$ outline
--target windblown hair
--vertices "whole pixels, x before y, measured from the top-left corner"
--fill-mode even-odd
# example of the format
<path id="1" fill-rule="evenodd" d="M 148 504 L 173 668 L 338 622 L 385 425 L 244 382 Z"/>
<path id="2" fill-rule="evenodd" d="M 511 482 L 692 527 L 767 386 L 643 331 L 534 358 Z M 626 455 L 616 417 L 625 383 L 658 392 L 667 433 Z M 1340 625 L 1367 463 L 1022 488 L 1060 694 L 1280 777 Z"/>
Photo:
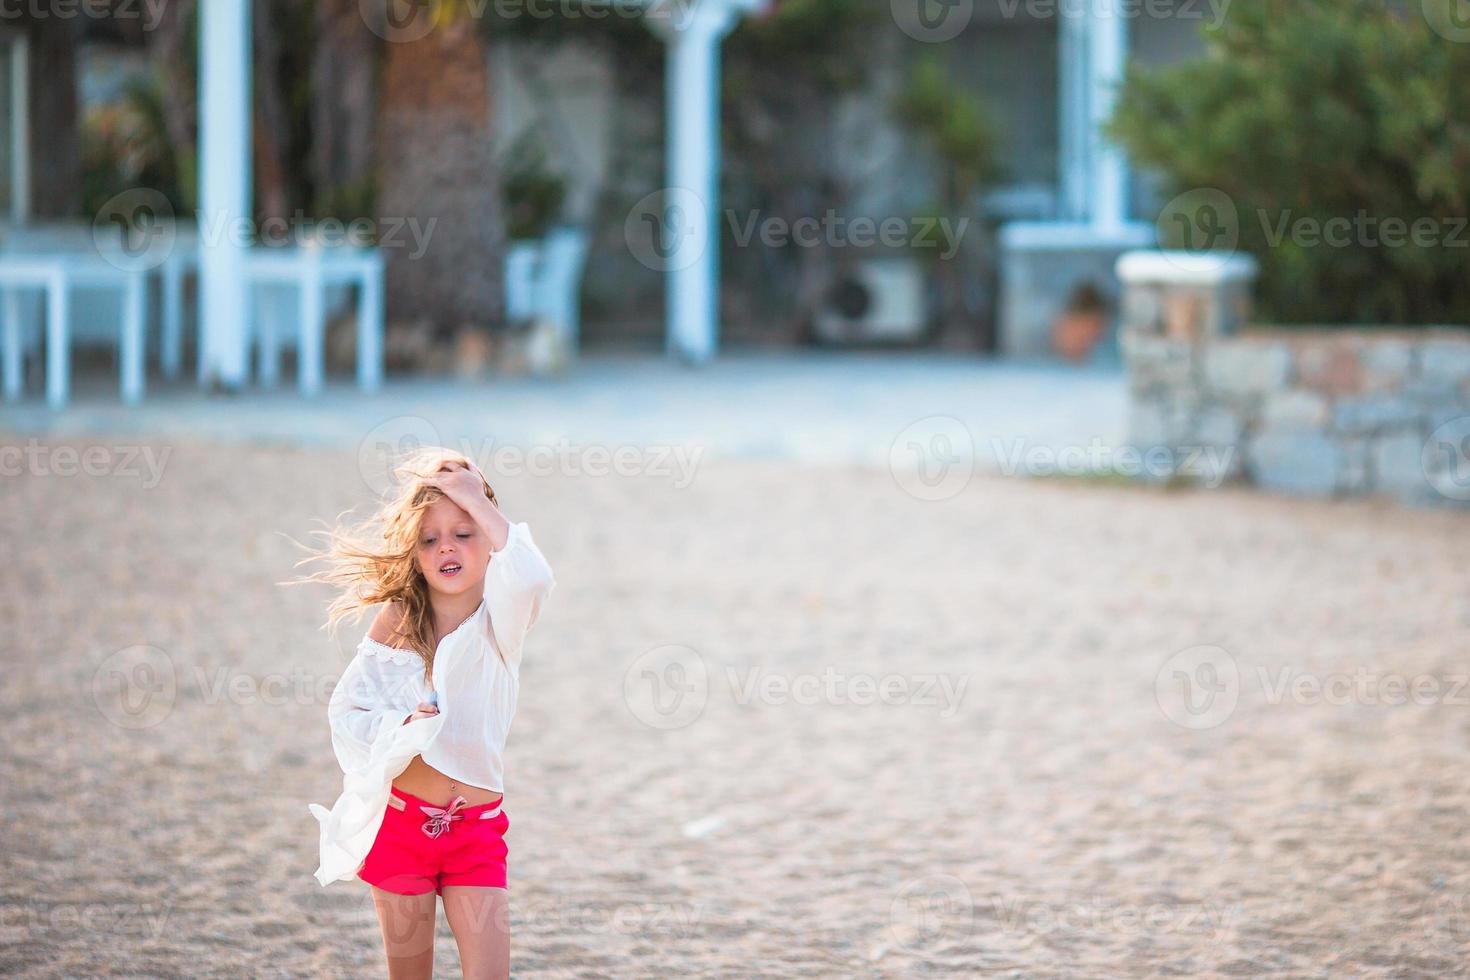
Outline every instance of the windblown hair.
<path id="1" fill-rule="evenodd" d="M 423 661 L 426 675 L 432 674 L 435 639 L 434 622 L 427 583 L 414 557 L 425 510 L 443 495 L 442 491 L 422 482 L 453 463 L 468 465 L 466 457 L 451 450 L 435 447 L 421 449 L 398 461 L 394 467 L 394 489 L 374 516 L 354 526 L 339 521 L 334 529 L 315 532 L 326 539 L 325 548 L 298 563 L 321 562 L 327 567 L 299 581 L 327 583 L 341 590 L 328 606 L 326 625 L 333 633 L 345 618 L 359 619 L 364 610 L 382 603 L 393 603 L 400 613 L 393 634 L 394 644 L 415 651 Z M 488 500 L 498 505 L 494 490 L 481 478 Z"/>

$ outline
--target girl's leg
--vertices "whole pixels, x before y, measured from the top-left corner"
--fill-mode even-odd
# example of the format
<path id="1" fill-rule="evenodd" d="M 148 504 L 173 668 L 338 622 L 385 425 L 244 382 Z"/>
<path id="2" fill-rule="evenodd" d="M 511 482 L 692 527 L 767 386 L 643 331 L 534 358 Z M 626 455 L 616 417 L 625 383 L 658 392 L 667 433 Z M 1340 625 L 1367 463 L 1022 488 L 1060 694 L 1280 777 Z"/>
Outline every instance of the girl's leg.
<path id="1" fill-rule="evenodd" d="M 474 886 L 444 886 L 443 897 L 446 917 L 454 935 L 459 951 L 465 980 L 506 980 L 509 976 L 510 933 L 508 891 L 502 888 Z"/>
<path id="2" fill-rule="evenodd" d="M 436 911 L 436 894 L 432 891 L 417 895 L 399 895 L 374 886 L 372 891 L 383 937 L 390 980 L 432 980 L 433 951 Z"/>

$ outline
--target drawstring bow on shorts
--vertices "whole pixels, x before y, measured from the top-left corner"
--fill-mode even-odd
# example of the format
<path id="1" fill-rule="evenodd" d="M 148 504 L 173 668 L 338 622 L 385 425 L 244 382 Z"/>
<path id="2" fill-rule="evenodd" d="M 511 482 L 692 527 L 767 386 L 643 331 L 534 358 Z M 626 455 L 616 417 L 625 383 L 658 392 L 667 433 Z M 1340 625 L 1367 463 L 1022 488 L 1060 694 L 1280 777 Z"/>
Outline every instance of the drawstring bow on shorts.
<path id="1" fill-rule="evenodd" d="M 457 796 L 451 803 L 448 808 L 443 808 L 421 805 L 420 809 L 429 817 L 422 826 L 423 832 L 432 839 L 436 839 L 449 829 L 450 822 L 465 819 L 459 811 L 469 803 L 463 796 Z"/>

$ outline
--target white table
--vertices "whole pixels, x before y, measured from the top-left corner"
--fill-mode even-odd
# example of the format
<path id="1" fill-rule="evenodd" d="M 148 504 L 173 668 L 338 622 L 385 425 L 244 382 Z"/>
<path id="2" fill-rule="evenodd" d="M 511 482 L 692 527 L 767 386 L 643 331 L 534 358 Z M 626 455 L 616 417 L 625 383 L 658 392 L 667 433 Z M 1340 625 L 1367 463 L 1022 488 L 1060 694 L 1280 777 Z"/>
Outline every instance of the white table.
<path id="1" fill-rule="evenodd" d="M 62 408 L 69 398 L 70 370 L 69 292 L 75 286 L 117 288 L 123 299 L 119 362 L 122 399 L 131 405 L 141 401 L 144 391 L 148 275 L 157 270 L 163 279 L 162 366 L 166 377 L 177 376 L 182 357 L 184 276 L 199 269 L 198 235 L 182 235 L 158 269 L 120 267 L 96 252 L 49 245 L 0 252 L 0 382 L 6 400 L 18 400 L 23 393 L 22 293 L 36 291 L 44 303 L 47 399 L 51 407 Z M 364 392 L 378 389 L 382 379 L 384 260 L 376 248 L 304 246 L 249 249 L 244 267 L 250 285 L 287 285 L 297 289 L 299 388 L 306 395 L 320 391 L 324 375 L 325 289 L 343 283 L 358 287 L 357 384 Z M 257 303 L 260 353 L 260 381 L 267 386 L 277 383 L 282 316 L 273 303 Z"/>
<path id="2" fill-rule="evenodd" d="M 318 392 L 323 380 L 323 345 L 325 330 L 325 291 L 327 286 L 345 282 L 358 287 L 358 347 L 357 382 L 364 391 L 376 390 L 382 380 L 383 291 L 383 260 L 380 251 L 371 248 L 255 247 L 246 252 L 246 274 L 250 285 L 284 285 L 296 289 L 299 345 L 299 387 L 306 394 Z M 180 230 L 177 243 L 160 267 L 162 302 L 161 364 L 166 377 L 176 377 L 181 367 L 184 320 L 184 277 L 198 274 L 200 261 L 198 232 Z M 272 297 L 251 296 L 251 303 L 260 358 L 260 382 L 273 387 L 279 379 L 279 344 L 284 316 Z M 205 364 L 199 360 L 200 381 L 204 378 Z"/>
<path id="3" fill-rule="evenodd" d="M 0 325 L 0 353 L 4 396 L 7 401 L 19 400 L 23 392 L 23 360 L 20 300 L 22 290 L 39 290 L 44 299 L 45 327 L 46 399 L 51 408 L 65 407 L 69 397 L 70 375 L 69 291 L 74 286 L 99 286 L 119 289 L 124 303 L 119 348 L 120 389 L 123 401 L 133 405 L 141 400 L 144 389 L 144 326 L 146 315 L 146 273 L 121 268 L 94 252 L 25 252 L 0 252 L 0 292 L 3 296 L 3 321 Z"/>
<path id="4" fill-rule="evenodd" d="M 383 256 L 376 248 L 306 246 L 294 247 L 253 248 L 246 253 L 246 273 L 251 286 L 269 284 L 293 286 L 298 290 L 298 387 L 304 395 L 318 393 L 323 381 L 323 346 L 325 330 L 325 288 L 336 283 L 355 284 L 358 288 L 356 381 L 362 391 L 374 391 L 380 386 L 383 372 Z M 258 303 L 261 384 L 272 386 L 277 382 L 281 312 L 274 304 Z"/>

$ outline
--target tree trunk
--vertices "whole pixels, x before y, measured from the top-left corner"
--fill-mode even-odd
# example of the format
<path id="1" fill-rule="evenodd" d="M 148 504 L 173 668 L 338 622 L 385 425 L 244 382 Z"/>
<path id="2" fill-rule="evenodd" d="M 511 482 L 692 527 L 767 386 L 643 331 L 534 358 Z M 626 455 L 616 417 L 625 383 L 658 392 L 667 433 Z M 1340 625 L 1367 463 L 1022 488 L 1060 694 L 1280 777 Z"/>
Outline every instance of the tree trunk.
<path id="1" fill-rule="evenodd" d="M 31 215 L 37 218 L 77 217 L 82 207 L 80 133 L 81 129 L 76 82 L 76 45 L 80 19 L 44 16 L 29 22 L 28 29 L 30 77 L 29 83 Z"/>
<path id="2" fill-rule="evenodd" d="M 196 147 L 197 141 L 197 78 L 193 69 L 197 62 L 197 18 L 195 14 L 195 0 L 161 0 L 157 25 L 145 35 L 149 56 L 159 81 L 167 135 L 174 153 L 186 206 L 197 206 L 198 194 Z"/>
<path id="3" fill-rule="evenodd" d="M 272 227 L 267 223 L 273 218 L 287 219 L 289 205 L 285 174 L 286 144 L 290 134 L 285 95 L 282 89 L 280 40 L 272 3 L 267 0 L 256 0 L 252 5 L 253 40 L 252 53 L 254 98 L 252 104 L 252 154 L 256 195 L 254 212 L 263 227 Z"/>
<path id="4" fill-rule="evenodd" d="M 348 220 L 368 214 L 357 211 L 371 205 L 375 191 L 374 154 L 375 114 L 377 110 L 376 69 L 378 38 L 364 24 L 359 0 L 318 0 L 315 10 L 317 37 L 311 69 L 311 130 L 310 165 L 316 210 Z"/>
<path id="5" fill-rule="evenodd" d="M 402 232 L 395 241 L 385 241 L 387 310 L 390 322 L 428 318 L 442 334 L 466 325 L 485 326 L 503 320 L 503 234 L 498 179 L 492 149 L 487 48 L 470 17 L 437 27 L 421 40 L 389 42 L 380 103 L 378 215 L 386 234 L 402 222 L 415 222 L 429 244 L 418 255 L 413 236 Z"/>

